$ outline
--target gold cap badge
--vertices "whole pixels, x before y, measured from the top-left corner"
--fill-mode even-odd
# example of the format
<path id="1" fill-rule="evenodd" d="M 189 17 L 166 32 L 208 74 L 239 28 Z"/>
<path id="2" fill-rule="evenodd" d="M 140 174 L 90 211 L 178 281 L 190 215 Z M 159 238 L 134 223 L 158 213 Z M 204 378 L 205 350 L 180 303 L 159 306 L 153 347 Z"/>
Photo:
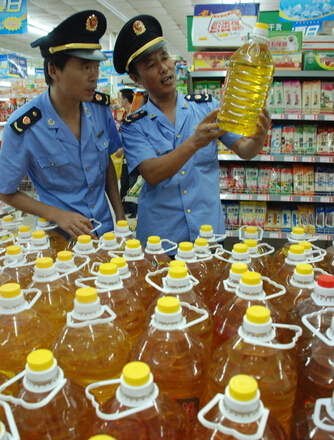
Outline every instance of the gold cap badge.
<path id="1" fill-rule="evenodd" d="M 96 15 L 94 14 L 87 18 L 86 25 L 86 29 L 93 32 L 97 30 L 98 24 L 98 19 Z"/>
<path id="2" fill-rule="evenodd" d="M 136 35 L 140 35 L 144 33 L 146 30 L 146 28 L 143 22 L 139 20 L 136 20 L 133 25 L 133 30 Z"/>

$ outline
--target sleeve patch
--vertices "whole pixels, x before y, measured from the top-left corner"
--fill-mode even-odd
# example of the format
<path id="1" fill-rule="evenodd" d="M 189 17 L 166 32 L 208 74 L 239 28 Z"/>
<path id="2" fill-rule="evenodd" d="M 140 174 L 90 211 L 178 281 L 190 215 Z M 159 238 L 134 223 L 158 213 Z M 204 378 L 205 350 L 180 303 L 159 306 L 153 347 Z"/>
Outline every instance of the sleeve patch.
<path id="1" fill-rule="evenodd" d="M 94 95 L 92 102 L 98 104 L 108 106 L 110 105 L 110 96 L 107 94 L 102 93 L 100 92 L 96 92 Z"/>
<path id="2" fill-rule="evenodd" d="M 212 100 L 212 95 L 210 94 L 189 94 L 185 96 L 185 99 L 188 101 L 193 101 L 198 103 L 205 102 L 211 102 Z"/>
<path id="3" fill-rule="evenodd" d="M 148 114 L 147 111 L 141 110 L 143 111 L 136 112 L 129 115 L 124 119 L 123 119 L 122 123 L 126 125 L 129 125 L 134 122 L 144 117 Z"/>
<path id="4" fill-rule="evenodd" d="M 41 111 L 36 107 L 32 107 L 32 108 L 18 118 L 17 120 L 10 124 L 10 125 L 15 132 L 19 135 L 20 135 L 34 124 L 39 121 L 42 117 Z"/>

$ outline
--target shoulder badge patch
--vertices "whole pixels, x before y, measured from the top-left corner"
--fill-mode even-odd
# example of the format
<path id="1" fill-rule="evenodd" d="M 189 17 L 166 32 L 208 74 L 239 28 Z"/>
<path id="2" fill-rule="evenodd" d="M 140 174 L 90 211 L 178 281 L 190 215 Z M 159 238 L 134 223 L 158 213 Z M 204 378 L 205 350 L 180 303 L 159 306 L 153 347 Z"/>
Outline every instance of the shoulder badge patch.
<path id="1" fill-rule="evenodd" d="M 110 105 L 110 96 L 106 94 L 100 92 L 96 92 L 94 95 L 92 102 L 98 104 L 108 106 Z"/>
<path id="2" fill-rule="evenodd" d="M 189 101 L 193 101 L 198 103 L 205 102 L 211 102 L 212 100 L 212 95 L 210 94 L 189 94 L 185 96 L 185 99 Z"/>
<path id="3" fill-rule="evenodd" d="M 40 110 L 36 107 L 32 107 L 32 108 L 18 118 L 17 120 L 10 124 L 10 125 L 15 132 L 19 135 L 20 135 L 38 121 L 42 118 L 42 115 Z"/>
<path id="4" fill-rule="evenodd" d="M 126 125 L 129 125 L 134 122 L 144 117 L 148 114 L 147 111 L 141 110 L 143 111 L 136 112 L 129 115 L 124 119 L 123 119 L 122 123 Z"/>

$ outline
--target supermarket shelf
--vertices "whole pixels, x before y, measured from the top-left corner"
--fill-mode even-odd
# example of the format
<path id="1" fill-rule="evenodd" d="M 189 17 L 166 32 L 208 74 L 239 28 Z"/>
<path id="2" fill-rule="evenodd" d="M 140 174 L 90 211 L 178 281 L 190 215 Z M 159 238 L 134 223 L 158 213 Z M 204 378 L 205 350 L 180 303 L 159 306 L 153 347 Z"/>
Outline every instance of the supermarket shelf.
<path id="1" fill-rule="evenodd" d="M 6 126 L 4 125 L 8 122 L 6 121 L 0 121 L 0 126 Z"/>
<path id="2" fill-rule="evenodd" d="M 294 113 L 296 114 L 290 113 L 271 113 L 271 116 L 270 114 L 272 120 L 295 120 L 316 121 L 334 121 L 334 114 L 308 114 Z"/>
<path id="3" fill-rule="evenodd" d="M 292 162 L 292 163 L 296 162 L 315 163 L 334 163 L 334 156 L 311 156 L 289 155 L 272 155 L 262 154 L 258 155 L 250 160 L 258 162 L 260 161 L 265 162 Z M 219 154 L 217 158 L 221 161 L 245 161 L 242 159 L 238 156 L 234 154 Z"/>
<path id="4" fill-rule="evenodd" d="M 264 231 L 263 234 L 263 238 L 284 239 L 288 239 L 290 234 L 290 232 L 274 232 Z M 319 238 L 319 240 L 328 241 L 333 241 L 334 239 L 334 235 L 332 234 L 310 234 L 308 235 L 320 237 Z M 239 237 L 239 231 L 237 230 L 226 230 L 225 232 L 227 237 Z"/>
<path id="5" fill-rule="evenodd" d="M 300 71 L 302 70 L 296 71 L 278 71 L 276 70 L 274 74 L 275 78 L 283 77 L 296 78 L 304 78 L 306 79 L 311 77 L 324 78 L 328 78 L 331 71 Z M 214 71 L 194 71 L 190 72 L 190 77 L 195 78 L 213 78 L 226 77 L 227 71 L 225 70 L 216 70 Z"/>
<path id="6" fill-rule="evenodd" d="M 286 195 L 264 194 L 254 194 L 232 193 L 223 193 L 219 195 L 221 200 L 230 200 L 253 201 L 268 201 L 291 202 L 302 202 L 325 203 L 334 203 L 334 196 L 323 196 L 311 195 L 307 196 L 297 195 Z"/>

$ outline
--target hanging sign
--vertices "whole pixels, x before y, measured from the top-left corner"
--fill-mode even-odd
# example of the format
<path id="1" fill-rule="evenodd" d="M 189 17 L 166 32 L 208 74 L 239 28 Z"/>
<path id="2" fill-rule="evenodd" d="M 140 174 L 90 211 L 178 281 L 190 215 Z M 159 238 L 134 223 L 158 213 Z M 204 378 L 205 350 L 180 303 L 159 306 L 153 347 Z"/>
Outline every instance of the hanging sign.
<path id="1" fill-rule="evenodd" d="M 0 10 L 0 34 L 18 34 L 27 33 L 27 0 L 2 0 Z"/>

